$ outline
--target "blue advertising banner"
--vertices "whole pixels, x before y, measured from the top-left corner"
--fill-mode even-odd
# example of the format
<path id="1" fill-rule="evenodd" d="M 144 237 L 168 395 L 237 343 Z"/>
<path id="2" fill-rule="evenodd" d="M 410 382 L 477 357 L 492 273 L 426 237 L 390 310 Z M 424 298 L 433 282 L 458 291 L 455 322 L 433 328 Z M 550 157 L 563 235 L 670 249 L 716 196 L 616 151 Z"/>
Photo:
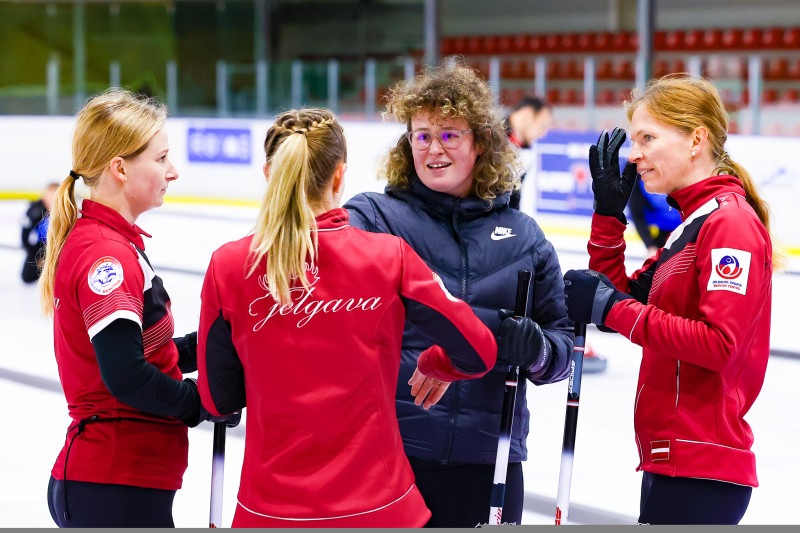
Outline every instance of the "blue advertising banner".
<path id="1" fill-rule="evenodd" d="M 550 130 L 547 135 L 538 141 L 536 147 L 539 158 L 539 167 L 536 173 L 536 188 L 537 192 L 536 207 L 537 211 L 544 212 L 585 216 L 591 217 L 593 210 L 593 197 L 591 189 L 591 177 L 588 164 L 589 147 L 597 141 L 600 132 L 577 132 Z"/>
<path id="2" fill-rule="evenodd" d="M 238 164 L 246 165 L 250 164 L 252 152 L 251 133 L 250 129 L 236 128 L 206 128 L 188 127 L 187 146 L 188 158 L 190 162 Z"/>

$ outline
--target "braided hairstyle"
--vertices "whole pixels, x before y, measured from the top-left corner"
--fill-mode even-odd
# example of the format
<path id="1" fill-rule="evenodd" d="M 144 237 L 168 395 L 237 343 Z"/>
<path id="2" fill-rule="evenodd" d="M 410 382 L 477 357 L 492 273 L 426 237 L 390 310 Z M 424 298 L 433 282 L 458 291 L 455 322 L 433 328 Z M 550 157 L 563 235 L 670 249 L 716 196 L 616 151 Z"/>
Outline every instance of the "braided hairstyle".
<path id="1" fill-rule="evenodd" d="M 293 280 L 298 280 L 303 287 L 309 289 L 305 266 L 307 258 L 313 266 L 317 250 L 315 208 L 322 204 L 324 193 L 339 165 L 346 162 L 347 152 L 343 129 L 331 111 L 322 107 L 287 111 L 279 115 L 268 131 L 264 144 L 268 174 L 267 185 L 250 247 L 250 264 L 247 276 L 252 275 L 266 255 L 266 273 L 269 290 L 274 299 L 282 305 L 291 300 L 290 290 Z"/>

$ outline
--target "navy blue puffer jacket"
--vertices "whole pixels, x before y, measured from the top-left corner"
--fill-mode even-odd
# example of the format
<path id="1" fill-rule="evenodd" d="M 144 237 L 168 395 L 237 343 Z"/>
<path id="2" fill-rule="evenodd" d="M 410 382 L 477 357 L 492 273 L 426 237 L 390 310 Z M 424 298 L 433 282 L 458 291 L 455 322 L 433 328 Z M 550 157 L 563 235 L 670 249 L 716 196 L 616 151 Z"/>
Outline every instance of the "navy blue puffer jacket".
<path id="1" fill-rule="evenodd" d="M 518 270 L 532 271 L 532 292 L 529 298 L 529 316 L 540 325 L 550 345 L 550 367 L 532 382 L 538 385 L 558 381 L 568 376 L 568 362 L 573 344 L 573 325 L 566 315 L 562 274 L 555 250 L 533 218 L 508 207 L 509 195 L 503 195 L 490 202 L 474 197 L 459 198 L 428 189 L 415 175 L 406 189 L 387 188 L 384 194 L 363 192 L 346 203 L 352 225 L 368 231 L 394 234 L 405 239 L 443 281 L 449 292 L 470 304 L 477 316 L 497 335 L 499 324 L 498 308 L 514 309 Z M 495 462 L 507 367 L 500 364 L 482 378 L 453 382 L 438 404 L 427 411 L 415 405 L 407 383 L 416 367 L 417 357 L 432 344 L 407 323 L 403 338 L 402 355 L 396 398 L 397 414 L 406 454 L 417 458 L 448 463 L 490 464 Z M 529 429 L 529 412 L 526 403 L 526 379 L 519 379 L 510 455 L 511 463 L 527 459 L 526 439 Z M 523 368 L 520 375 L 530 378 Z"/>

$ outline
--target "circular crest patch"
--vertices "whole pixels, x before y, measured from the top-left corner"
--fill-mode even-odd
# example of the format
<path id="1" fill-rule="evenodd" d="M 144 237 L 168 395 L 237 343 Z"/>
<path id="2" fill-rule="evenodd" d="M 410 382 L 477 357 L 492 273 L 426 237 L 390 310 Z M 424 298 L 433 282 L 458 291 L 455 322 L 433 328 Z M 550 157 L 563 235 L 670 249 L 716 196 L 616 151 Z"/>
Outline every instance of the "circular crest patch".
<path id="1" fill-rule="evenodd" d="M 124 279 L 122 264 L 114 257 L 107 256 L 99 259 L 92 265 L 88 274 L 88 284 L 91 290 L 97 294 L 103 296 L 108 294 L 121 285 Z"/>

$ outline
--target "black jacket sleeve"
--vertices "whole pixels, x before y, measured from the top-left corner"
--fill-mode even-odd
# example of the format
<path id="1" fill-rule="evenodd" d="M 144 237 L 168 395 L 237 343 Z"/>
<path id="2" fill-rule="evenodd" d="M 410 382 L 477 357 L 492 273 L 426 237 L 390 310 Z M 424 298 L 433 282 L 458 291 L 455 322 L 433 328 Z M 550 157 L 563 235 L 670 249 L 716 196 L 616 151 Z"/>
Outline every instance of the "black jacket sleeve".
<path id="1" fill-rule="evenodd" d="M 208 415 L 202 408 L 198 391 L 194 383 L 172 379 L 145 360 L 141 330 L 136 323 L 125 319 L 117 319 L 93 337 L 92 342 L 103 382 L 114 397 L 133 408 L 152 414 L 179 418 L 190 427 L 194 427 Z"/>
<path id="2" fill-rule="evenodd" d="M 569 375 L 569 360 L 574 344 L 574 325 L 567 315 L 564 292 L 564 285 L 561 269 L 555 249 L 549 241 L 543 240 L 537 248 L 537 261 L 533 281 L 532 310 L 531 317 L 540 327 L 549 348 L 550 358 L 547 368 L 534 378 L 527 376 L 533 383 L 538 385 L 560 381 Z"/>
<path id="3" fill-rule="evenodd" d="M 197 371 L 197 332 L 192 332 L 183 337 L 173 338 L 174 343 L 178 349 L 179 357 L 178 365 L 181 372 L 185 374 Z"/>

